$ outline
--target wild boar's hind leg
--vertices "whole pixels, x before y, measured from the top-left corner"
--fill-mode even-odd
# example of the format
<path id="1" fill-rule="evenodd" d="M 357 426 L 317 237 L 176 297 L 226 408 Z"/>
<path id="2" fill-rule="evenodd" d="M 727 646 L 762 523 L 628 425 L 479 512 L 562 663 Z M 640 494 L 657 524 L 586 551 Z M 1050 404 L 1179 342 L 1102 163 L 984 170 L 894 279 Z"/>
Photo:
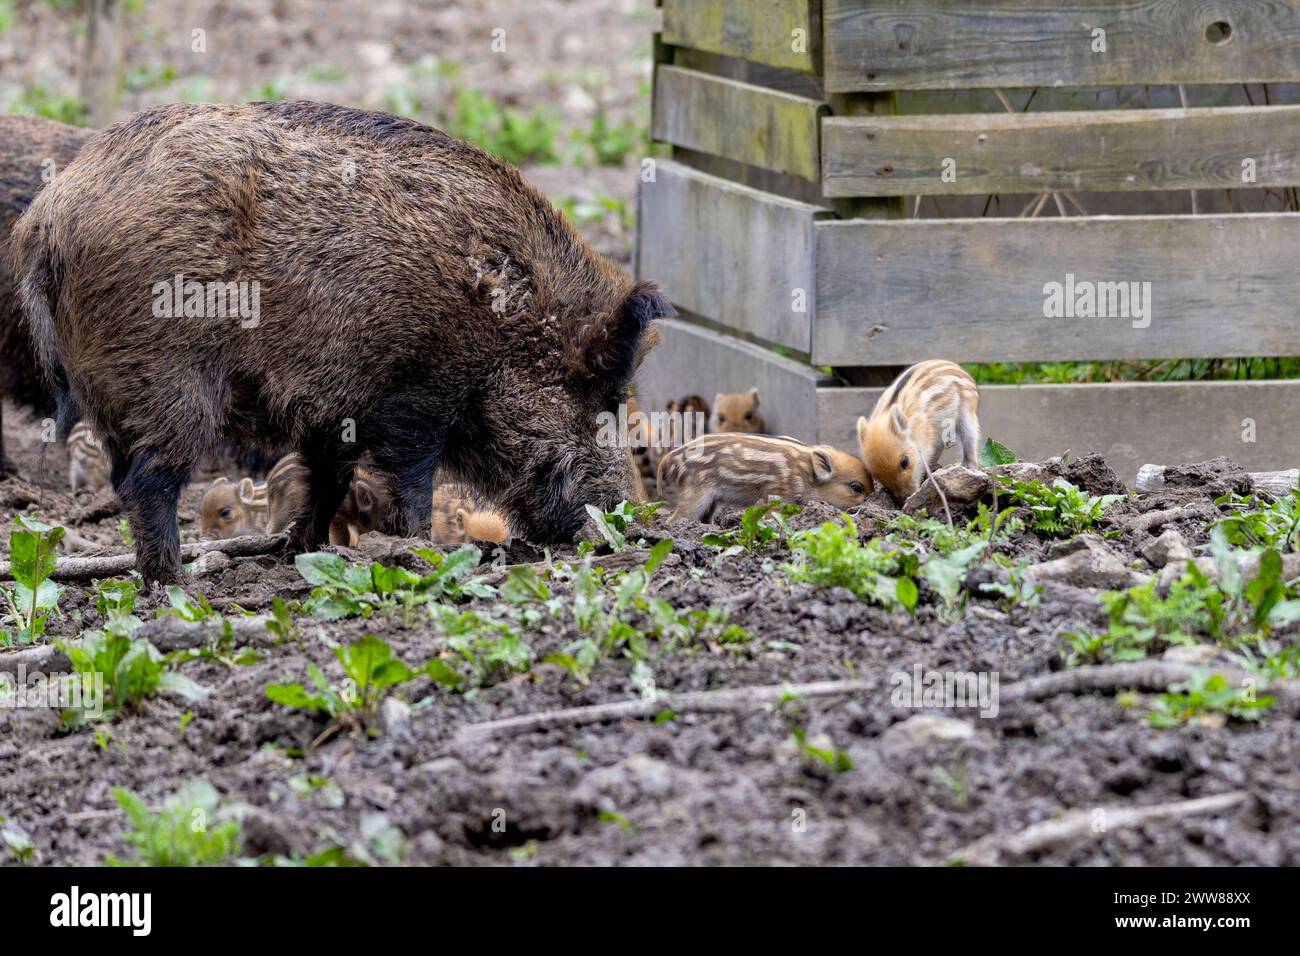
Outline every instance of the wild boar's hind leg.
<path id="1" fill-rule="evenodd" d="M 183 577 L 180 556 L 177 508 L 180 493 L 189 478 L 190 468 L 163 464 L 164 459 L 148 451 L 138 453 L 129 459 L 117 448 L 104 441 L 112 463 L 111 482 L 128 516 L 135 543 L 138 569 L 146 585 L 180 583 Z"/>

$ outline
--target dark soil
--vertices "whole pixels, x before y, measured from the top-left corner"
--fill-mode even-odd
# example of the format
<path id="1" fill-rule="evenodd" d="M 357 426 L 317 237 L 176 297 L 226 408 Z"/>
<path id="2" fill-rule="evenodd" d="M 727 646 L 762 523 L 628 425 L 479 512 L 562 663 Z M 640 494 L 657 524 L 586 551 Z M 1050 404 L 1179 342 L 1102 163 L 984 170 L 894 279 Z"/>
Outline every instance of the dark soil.
<path id="1" fill-rule="evenodd" d="M 948 732 L 919 741 L 898 725 L 918 712 L 891 703 L 891 675 L 913 669 L 997 673 L 1001 687 L 1062 668 L 1061 631 L 1102 624 L 1097 591 L 1049 584 L 1038 607 L 1003 613 L 987 597 L 973 597 L 956 621 L 944 621 L 926 593 L 915 617 L 862 603 L 848 591 L 792 582 L 778 566 L 791 557 L 784 549 L 723 559 L 697 541 L 706 527 L 656 524 L 642 532 L 650 542 L 671 533 L 677 557 L 654 574 L 655 592 L 679 608 L 723 607 L 750 635 L 745 643 L 650 650 L 656 687 L 671 693 L 859 678 L 873 689 L 843 697 L 797 700 L 734 714 L 682 713 L 545 730 L 466 743 L 454 737 L 466 724 L 557 709 L 637 699 L 628 660 L 598 662 L 586 687 L 552 663 L 461 696 L 420 678 L 396 692 L 413 705 L 409 734 L 339 734 L 311 749 L 327 722 L 269 702 L 265 685 L 304 680 L 309 662 L 340 678 L 331 644 L 376 633 L 414 667 L 445 650 L 444 637 L 419 616 L 325 621 L 302 617 L 297 639 L 277 644 L 270 634 L 254 634 L 259 660 L 243 667 L 196 659 L 181 671 L 212 691 L 198 704 L 157 694 L 136 713 L 66 734 L 53 710 L 0 710 L 0 814 L 31 837 L 42 864 L 94 864 L 125 851 L 126 820 L 110 791 L 125 786 L 156 807 L 189 778 L 206 778 L 243 817 L 243 854 L 302 858 L 339 844 L 364 855 L 378 813 L 403 834 L 396 860 L 409 864 L 944 864 L 980 838 L 1016 832 L 1064 813 L 1167 803 L 1244 789 L 1250 798 L 1229 811 L 1086 835 L 1014 862 L 1081 865 L 1294 864 L 1300 862 L 1300 783 L 1296 721 L 1275 713 L 1256 724 L 1202 724 L 1162 731 L 1146 722 L 1150 699 L 1063 695 L 1032 703 L 1004 703 L 993 717 L 970 710 L 936 710 Z M 239 559 L 191 584 L 219 607 L 265 612 L 275 596 L 301 600 L 310 590 L 294 568 L 270 558 Z M 46 491 L 15 479 L 0 483 L 0 519 L 9 527 L 15 510 L 66 523 L 91 501 L 62 492 L 60 448 L 48 453 Z M 57 639 L 99 624 L 89 589 L 70 584 L 51 629 Z M 1190 504 L 1214 510 L 1208 494 L 1181 486 L 1114 505 L 1113 517 Z M 37 473 L 34 424 L 6 413 L 14 455 L 25 476 Z M 404 543 L 370 534 L 350 558 L 417 564 Z M 571 623 L 525 632 L 538 662 L 578 636 Z M 117 516 L 74 527 L 84 541 L 120 552 Z M 1026 531 L 1000 550 L 1033 561 L 1054 554 L 1054 545 Z M 879 494 L 857 516 L 868 536 L 897 511 Z M 853 769 L 837 770 L 799 748 L 796 730 L 813 746 L 847 753 Z M 1106 544 L 1127 562 L 1155 535 L 1127 531 Z M 180 517 L 185 538 L 193 538 L 201 488 L 187 492 Z M 812 504 L 791 523 L 808 528 L 837 517 L 831 509 Z M 1091 458 L 1073 478 L 1105 487 L 1108 469 Z M 1176 524 L 1193 547 L 1207 540 L 1204 520 Z M 300 785 L 305 775 L 331 782 L 311 795 Z M 572 548 L 554 552 L 556 560 L 574 560 Z"/>

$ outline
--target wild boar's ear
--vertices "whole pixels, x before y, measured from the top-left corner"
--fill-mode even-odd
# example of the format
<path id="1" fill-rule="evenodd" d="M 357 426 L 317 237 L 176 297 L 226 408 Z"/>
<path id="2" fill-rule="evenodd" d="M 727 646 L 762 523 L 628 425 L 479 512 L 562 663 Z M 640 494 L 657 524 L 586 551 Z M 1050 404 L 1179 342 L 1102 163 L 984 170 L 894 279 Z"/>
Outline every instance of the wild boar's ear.
<path id="1" fill-rule="evenodd" d="M 638 347 L 636 362 L 636 369 L 640 368 L 646 356 L 661 344 L 661 335 L 658 324 L 652 321 L 647 327 Z"/>
<path id="2" fill-rule="evenodd" d="M 834 468 L 830 457 L 824 450 L 814 449 L 810 452 L 811 456 L 814 476 L 818 484 L 823 484 L 832 479 Z"/>
<path id="3" fill-rule="evenodd" d="M 572 374 L 592 380 L 625 383 L 635 370 L 644 333 L 655 318 L 674 316 L 676 313 L 657 285 L 646 282 L 636 284 L 612 313 L 597 317 L 581 329 L 575 339 L 569 364 Z"/>

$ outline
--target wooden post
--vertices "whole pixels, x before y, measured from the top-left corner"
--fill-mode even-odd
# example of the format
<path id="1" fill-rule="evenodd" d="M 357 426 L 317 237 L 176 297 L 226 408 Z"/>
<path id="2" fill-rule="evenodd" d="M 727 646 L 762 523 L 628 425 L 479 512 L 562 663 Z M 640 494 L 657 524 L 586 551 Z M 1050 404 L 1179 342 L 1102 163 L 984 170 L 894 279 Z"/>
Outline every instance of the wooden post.
<path id="1" fill-rule="evenodd" d="M 120 0 L 87 0 L 87 26 L 80 72 L 80 99 L 86 104 L 92 126 L 102 128 L 115 121 L 119 101 L 122 49 Z"/>

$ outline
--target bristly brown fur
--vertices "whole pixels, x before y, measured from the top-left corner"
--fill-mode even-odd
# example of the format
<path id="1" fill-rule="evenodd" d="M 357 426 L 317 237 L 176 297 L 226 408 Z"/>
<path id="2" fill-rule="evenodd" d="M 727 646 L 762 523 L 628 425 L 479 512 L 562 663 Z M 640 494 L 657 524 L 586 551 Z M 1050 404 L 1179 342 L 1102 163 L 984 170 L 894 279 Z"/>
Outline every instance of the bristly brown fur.
<path id="1" fill-rule="evenodd" d="M 549 202 L 512 167 L 443 133 L 388 114 L 301 102 L 214 106 L 178 104 L 151 109 L 104 131 L 36 202 L 14 231 L 27 313 L 37 347 L 98 429 L 114 462 L 114 484 L 133 521 L 141 570 L 147 580 L 173 581 L 180 575 L 174 501 L 197 458 L 223 440 L 264 445 L 284 441 L 301 454 L 310 472 L 311 521 L 291 535 L 290 550 L 306 550 L 322 541 L 363 451 L 391 477 L 402 531 L 415 536 L 427 529 L 434 470 L 471 485 L 505 513 L 513 529 L 536 541 L 571 539 L 583 525 L 586 502 L 609 507 L 626 496 L 631 482 L 624 450 L 597 445 L 597 415 L 623 401 L 646 327 L 673 310 L 655 286 L 634 283 L 588 247 Z M 197 282 L 258 282 L 261 320 L 244 328 L 238 318 L 176 319 L 154 317 L 155 285 L 178 275 Z"/>
<path id="2" fill-rule="evenodd" d="M 0 116 L 0 398 L 7 398 L 46 417 L 55 411 L 54 397 L 37 360 L 26 325 L 22 320 L 19 296 L 9 261 L 9 234 L 13 225 L 45 184 L 43 178 L 48 169 L 57 175 L 71 162 L 94 131 L 35 117 L 19 116 Z M 4 454 L 2 428 L 0 423 L 0 476 L 13 469 Z"/>

